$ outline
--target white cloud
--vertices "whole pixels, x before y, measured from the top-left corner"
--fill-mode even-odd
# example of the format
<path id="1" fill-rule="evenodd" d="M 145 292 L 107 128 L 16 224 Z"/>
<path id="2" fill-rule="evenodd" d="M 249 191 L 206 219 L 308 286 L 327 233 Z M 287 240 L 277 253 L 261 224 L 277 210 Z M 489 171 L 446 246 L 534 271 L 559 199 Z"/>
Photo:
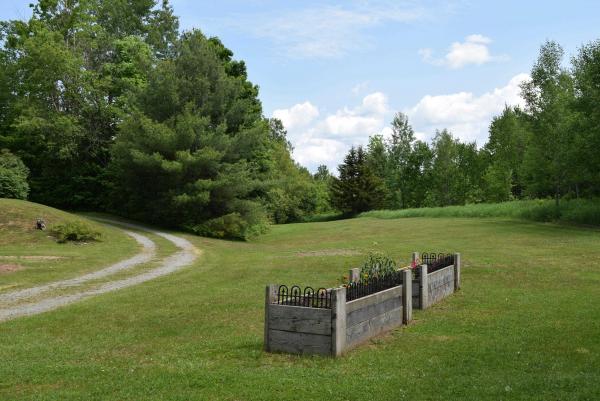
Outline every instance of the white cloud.
<path id="1" fill-rule="evenodd" d="M 337 167 L 350 147 L 354 145 L 366 145 L 369 136 L 379 133 L 389 136 L 389 129 L 386 120 L 390 111 L 387 101 L 387 97 L 381 92 L 374 92 L 364 97 L 359 105 L 352 107 L 346 107 L 318 118 L 316 113 L 308 114 L 300 111 L 316 109 L 309 101 L 295 105 L 287 109 L 279 109 L 273 112 L 273 116 L 281 119 L 288 132 L 288 138 L 294 146 L 294 158 L 300 163 L 314 171 L 319 164 L 326 164 L 332 171 L 336 171 Z M 302 116 L 313 115 L 312 119 L 301 121 Z"/>
<path id="2" fill-rule="evenodd" d="M 480 146 L 487 142 L 489 125 L 493 116 L 499 114 L 506 105 L 518 105 L 523 106 L 524 102 L 520 95 L 520 83 L 530 78 L 527 74 L 522 73 L 515 76 L 503 87 L 494 89 L 479 96 L 475 95 L 471 92 L 461 92 L 444 95 L 426 95 L 413 107 L 405 111 L 418 134 L 421 139 L 431 139 L 436 129 L 448 128 L 454 135 L 465 141 L 476 141 Z"/>
<path id="3" fill-rule="evenodd" d="M 390 122 L 394 111 L 389 107 L 387 96 L 381 92 L 375 92 L 363 97 L 361 102 L 353 107 L 346 106 L 331 113 L 319 113 L 318 108 L 308 101 L 273 112 L 273 116 L 281 119 L 288 132 L 288 139 L 294 144 L 294 159 L 314 172 L 319 164 L 326 164 L 334 173 L 351 146 L 366 145 L 370 135 L 381 134 L 388 139 L 391 135 Z M 524 101 L 520 96 L 520 83 L 529 78 L 528 74 L 517 74 L 506 85 L 477 96 L 471 92 L 461 92 L 450 94 L 425 96 L 414 106 L 404 110 L 415 130 L 417 139 L 427 141 L 431 140 L 437 129 L 448 128 L 452 133 L 463 141 L 476 141 L 481 146 L 487 141 L 489 125 L 493 116 L 498 115 L 506 105 L 523 105 Z"/>
<path id="4" fill-rule="evenodd" d="M 341 137 L 358 137 L 370 135 L 380 130 L 384 115 L 388 112 L 387 98 L 382 92 L 375 92 L 364 97 L 360 106 L 352 109 L 346 108 L 339 110 L 335 113 L 326 117 L 322 126 L 322 130 L 334 136 Z"/>
<path id="5" fill-rule="evenodd" d="M 305 103 L 297 104 L 288 109 L 278 109 L 273 112 L 273 117 L 281 120 L 286 129 L 291 130 L 298 128 L 304 127 L 311 123 L 319 114 L 318 108 L 313 105 L 308 101 L 303 102 Z"/>
<path id="6" fill-rule="evenodd" d="M 371 38 L 366 31 L 370 29 L 388 23 L 406 23 L 429 18 L 433 13 L 435 9 L 409 2 L 399 2 L 391 0 L 372 0 L 367 2 L 363 1 L 349 1 L 336 6 L 322 5 L 277 14 L 273 13 L 240 17 L 230 23 L 254 36 L 271 40 L 279 49 L 292 58 L 336 58 L 356 49 L 363 49 L 371 44 Z"/>
<path id="7" fill-rule="evenodd" d="M 431 48 L 423 48 L 418 51 L 419 54 L 424 61 L 433 65 L 446 66 L 453 69 L 458 69 L 470 64 L 480 65 L 494 61 L 499 61 L 507 59 L 507 56 L 493 56 L 487 46 L 492 42 L 490 38 L 479 34 L 474 34 L 466 37 L 464 42 L 456 42 L 452 43 L 448 51 L 443 58 L 436 58 L 433 56 L 434 52 Z"/>

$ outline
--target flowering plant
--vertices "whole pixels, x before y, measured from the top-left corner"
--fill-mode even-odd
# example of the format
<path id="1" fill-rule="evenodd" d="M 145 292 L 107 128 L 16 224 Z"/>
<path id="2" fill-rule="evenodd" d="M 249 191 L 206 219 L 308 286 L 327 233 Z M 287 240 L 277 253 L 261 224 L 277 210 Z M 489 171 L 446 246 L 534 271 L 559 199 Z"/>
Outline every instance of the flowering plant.
<path id="1" fill-rule="evenodd" d="M 421 265 L 421 262 L 419 258 L 416 259 L 411 262 L 411 269 L 414 269 Z"/>

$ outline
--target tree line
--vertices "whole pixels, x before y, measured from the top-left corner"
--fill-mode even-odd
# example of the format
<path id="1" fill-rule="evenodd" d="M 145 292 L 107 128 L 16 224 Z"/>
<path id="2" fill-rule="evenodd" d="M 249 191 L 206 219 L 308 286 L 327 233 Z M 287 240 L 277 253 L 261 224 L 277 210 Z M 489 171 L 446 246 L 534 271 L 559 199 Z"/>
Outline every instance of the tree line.
<path id="1" fill-rule="evenodd" d="M 187 229 L 200 234 L 222 237 L 245 238 L 262 232 L 270 221 L 287 222 L 329 209 L 328 188 L 290 158 L 291 147 L 281 122 L 264 118 L 257 87 L 248 80 L 244 61 L 237 61 L 217 37 L 208 38 L 197 30 L 180 33 L 178 21 L 168 1 L 142 0 L 41 0 L 32 5 L 32 17 L 26 21 L 4 21 L 0 25 L 0 150 L 0 196 L 25 197 L 37 202 L 68 209 L 105 210 L 140 220 Z"/>
<path id="2" fill-rule="evenodd" d="M 445 128 L 437 132 L 431 143 L 417 140 L 407 117 L 400 112 L 393 118 L 391 139 L 374 134 L 366 147 L 351 148 L 335 177 L 322 165 L 314 175 L 291 159 L 292 148 L 281 121 L 264 117 L 258 87 L 247 79 L 246 65 L 216 37 L 207 37 L 198 30 L 182 32 L 168 0 L 38 0 L 33 6 L 29 21 L 0 21 L 0 196 L 22 198 L 62 208 L 106 211 L 145 221 L 217 237 L 246 238 L 263 232 L 269 223 L 300 221 L 315 214 L 340 212 L 347 215 L 378 208 L 401 209 L 552 196 L 557 202 L 566 197 L 597 197 L 600 185 L 600 107 L 600 41 L 583 45 L 565 68 L 563 49 L 555 42 L 545 42 L 531 72 L 531 80 L 521 86 L 526 107 L 508 107 L 490 123 L 489 141 L 480 149 L 473 143 L 463 143 Z"/>
<path id="3" fill-rule="evenodd" d="M 507 105 L 501 114 L 493 118 L 489 128 L 489 141 L 479 150 L 475 143 L 463 143 L 446 129 L 436 132 L 431 144 L 415 139 L 414 131 L 405 115 L 398 112 L 391 123 L 392 135 L 386 140 L 380 135 L 371 136 L 367 147 L 351 148 L 339 168 L 339 177 L 330 177 L 331 200 L 337 209 L 347 214 L 354 214 L 373 209 L 397 209 L 457 205 L 485 202 L 500 202 L 517 199 L 536 198 L 554 198 L 557 208 L 562 198 L 593 198 L 600 194 L 600 71 L 600 40 L 581 46 L 568 67 L 564 66 L 564 51 L 557 42 L 549 41 L 541 46 L 539 55 L 531 71 L 531 78 L 522 84 L 520 91 L 526 105 L 522 108 Z"/>

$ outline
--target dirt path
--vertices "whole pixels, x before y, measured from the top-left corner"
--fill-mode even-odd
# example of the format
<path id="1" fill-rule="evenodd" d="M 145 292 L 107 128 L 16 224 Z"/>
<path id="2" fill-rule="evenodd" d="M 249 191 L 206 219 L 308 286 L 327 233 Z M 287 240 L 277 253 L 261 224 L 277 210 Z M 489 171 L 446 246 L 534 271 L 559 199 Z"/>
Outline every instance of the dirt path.
<path id="1" fill-rule="evenodd" d="M 157 268 L 129 277 L 104 283 L 95 288 L 69 294 L 45 298 L 38 301 L 16 305 L 6 308 L 0 308 L 0 322 L 23 316 L 28 316 L 52 310 L 89 297 L 133 286 L 171 273 L 191 264 L 200 255 L 200 251 L 188 241 L 180 237 L 173 235 L 156 231 L 140 226 L 117 222 L 105 219 L 96 219 L 102 222 L 147 231 L 164 238 L 176 245 L 180 250 L 162 260 Z M 67 287 L 75 287 L 87 281 L 103 277 L 118 271 L 132 267 L 126 263 L 137 257 L 147 257 L 148 253 L 152 255 L 146 262 L 154 257 L 155 247 L 154 243 L 146 237 L 135 233 L 127 232 L 129 235 L 134 234 L 134 238 L 143 244 L 145 250 L 152 248 L 151 252 L 143 252 L 125 261 L 120 262 L 105 269 L 72 279 L 48 284 L 43 286 L 18 291 L 13 293 L 12 297 L 5 300 L 17 300 L 31 297 L 45 291 L 56 288 Z M 5 298 L 12 293 L 1 295 Z M 133 265 L 139 264 L 145 262 L 138 262 Z"/>

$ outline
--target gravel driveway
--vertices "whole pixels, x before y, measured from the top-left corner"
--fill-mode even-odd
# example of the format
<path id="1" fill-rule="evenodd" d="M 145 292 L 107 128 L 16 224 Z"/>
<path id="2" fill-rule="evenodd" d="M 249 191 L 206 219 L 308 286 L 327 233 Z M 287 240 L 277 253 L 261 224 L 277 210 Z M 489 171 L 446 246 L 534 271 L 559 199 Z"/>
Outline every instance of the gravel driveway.
<path id="1" fill-rule="evenodd" d="M 94 288 L 68 294 L 48 297 L 28 303 L 22 303 L 12 306 L 0 308 L 0 322 L 23 316 L 33 315 L 52 310 L 86 298 L 129 287 L 172 273 L 193 263 L 201 253 L 192 243 L 180 237 L 154 230 L 141 226 L 104 219 L 96 218 L 101 222 L 149 232 L 162 237 L 175 244 L 179 251 L 161 260 L 158 267 L 133 276 L 104 283 Z M 71 279 L 58 281 L 35 287 L 7 293 L 0 295 L 1 304 L 23 301 L 50 290 L 62 288 L 75 288 L 88 281 L 106 277 L 113 274 L 153 260 L 156 253 L 156 244 L 147 237 L 136 233 L 124 230 L 126 234 L 132 236 L 142 247 L 142 251 L 133 257 L 117 263 L 100 270 Z"/>

